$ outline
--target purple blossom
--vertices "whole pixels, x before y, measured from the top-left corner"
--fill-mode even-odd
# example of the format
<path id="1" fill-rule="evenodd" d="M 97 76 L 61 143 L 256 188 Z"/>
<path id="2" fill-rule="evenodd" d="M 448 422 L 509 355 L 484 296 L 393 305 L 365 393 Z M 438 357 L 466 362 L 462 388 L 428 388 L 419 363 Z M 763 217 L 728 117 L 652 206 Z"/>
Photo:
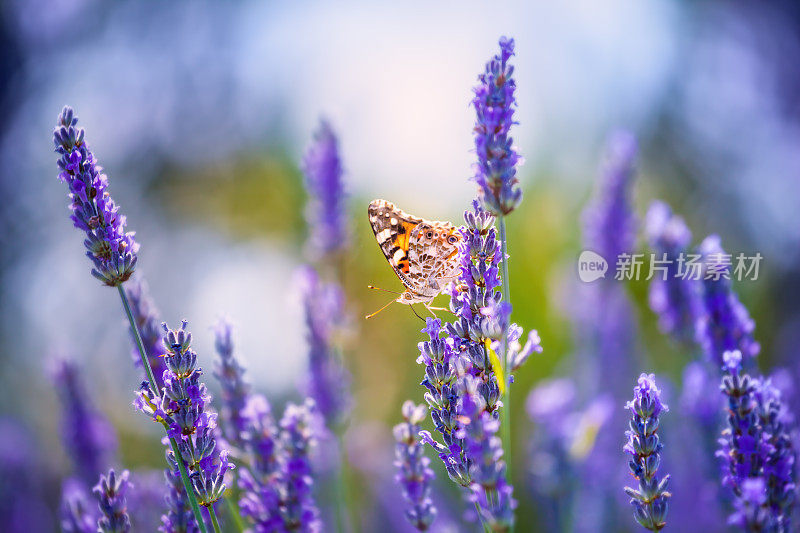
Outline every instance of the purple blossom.
<path id="1" fill-rule="evenodd" d="M 637 145 L 635 137 L 629 133 L 622 131 L 614 134 L 608 143 L 606 164 L 597 183 L 593 196 L 583 213 L 583 226 L 584 248 L 598 253 L 613 265 L 620 254 L 631 251 L 634 243 L 636 227 L 636 219 L 631 205 L 630 190 L 635 172 L 634 164 L 637 152 Z"/>
<path id="2" fill-rule="evenodd" d="M 280 423 L 279 437 L 270 433 L 275 430 L 269 412 L 263 409 L 264 405 L 255 406 L 259 411 L 261 429 L 267 431 L 258 436 L 262 446 L 252 449 L 266 452 L 258 463 L 258 467 L 252 468 L 249 474 L 241 476 L 243 498 L 241 503 L 242 513 L 250 519 L 256 532 L 290 531 L 311 532 L 321 531 L 319 512 L 313 496 L 313 479 L 310 452 L 315 443 L 314 416 L 314 405 L 312 400 L 308 400 L 302 405 L 288 404 Z M 279 449 L 275 454 L 276 443 Z M 270 445 L 264 446 L 268 440 Z"/>
<path id="3" fill-rule="evenodd" d="M 723 354 L 724 372 L 721 388 L 728 400 L 728 424 L 719 441 L 721 447 L 717 453 L 723 464 L 723 485 L 731 488 L 735 497 L 735 513 L 730 517 L 731 523 L 746 524 L 747 530 L 770 531 L 788 531 L 795 498 L 794 467 L 795 455 L 790 437 L 785 427 L 779 393 L 768 380 L 753 379 L 742 371 L 742 354 L 737 351 L 727 351 Z"/>
<path id="4" fill-rule="evenodd" d="M 522 200 L 522 194 L 516 175 L 517 165 L 522 161 L 512 144 L 513 140 L 509 134 L 512 125 L 516 123 L 513 117 L 517 103 L 514 94 L 516 87 L 515 81 L 512 77 L 514 69 L 508 62 L 514 54 L 514 40 L 503 37 L 499 41 L 500 53 L 487 63 L 484 72 L 479 77 L 479 85 L 474 88 L 474 96 L 472 103 L 476 113 L 474 133 L 477 161 L 474 178 L 479 188 L 479 196 L 484 209 L 497 216 L 503 216 L 512 212 Z"/>
<path id="5" fill-rule="evenodd" d="M 125 285 L 125 292 L 146 353 L 158 387 L 163 386 L 162 377 L 165 367 L 163 355 L 165 351 L 162 340 L 159 314 L 149 294 L 147 285 L 143 280 L 134 279 Z M 132 344 L 132 350 L 131 355 L 136 367 L 142 369 L 143 375 L 142 361 L 136 344 L 134 332 L 129 328 Z"/>
<path id="6" fill-rule="evenodd" d="M 136 266 L 138 245 L 134 239 L 134 232 L 125 232 L 126 218 L 118 213 L 119 209 L 107 191 L 108 180 L 86 143 L 84 129 L 77 127 L 78 119 L 68 105 L 61 111 L 54 133 L 55 150 L 60 156 L 58 164 L 60 170 L 59 179 L 68 185 L 72 212 L 71 219 L 75 227 L 87 233 L 84 243 L 87 250 L 87 255 L 93 262 L 92 274 L 106 285 L 117 286 L 130 278 Z"/>
<path id="7" fill-rule="evenodd" d="M 97 506 L 90 502 L 83 482 L 69 477 L 65 482 L 62 488 L 60 515 L 60 522 L 61 528 L 64 533 L 96 533 L 97 529 L 98 517 Z"/>
<path id="8" fill-rule="evenodd" d="M 668 261 L 663 265 L 665 272 L 654 275 L 649 288 L 649 302 L 651 309 L 659 316 L 659 328 L 666 334 L 672 335 L 680 341 L 693 341 L 699 306 L 699 282 L 690 276 L 680 277 L 680 257 L 686 257 L 691 241 L 691 233 L 681 217 L 674 215 L 668 205 L 657 200 L 651 204 L 646 216 L 645 229 L 650 246 L 657 255 L 657 261 Z"/>
<path id="9" fill-rule="evenodd" d="M 195 520 L 185 489 L 182 483 L 181 477 L 173 458 L 169 452 L 167 452 L 167 462 L 174 466 L 165 470 L 164 473 L 167 489 L 165 500 L 167 507 L 166 513 L 161 518 L 162 526 L 158 529 L 166 533 L 196 533 L 200 531 Z"/>
<path id="10" fill-rule="evenodd" d="M 471 480 L 470 489 L 470 499 L 476 504 L 482 523 L 492 531 L 508 531 L 513 527 L 516 502 L 512 497 L 513 487 L 508 483 L 502 445 L 497 433 L 500 425 L 499 420 L 488 412 L 478 391 L 478 383 L 474 376 L 466 375 L 461 378 L 459 386 L 463 388 L 458 415 L 464 420 L 456 432 L 458 437 L 463 439 L 465 449 L 470 460 L 469 471 Z"/>
<path id="11" fill-rule="evenodd" d="M 131 524 L 127 511 L 126 494 L 131 486 L 128 480 L 130 471 L 124 470 L 118 477 L 113 469 L 106 475 L 101 475 L 98 484 L 92 488 L 98 499 L 102 515 L 97 523 L 98 529 L 101 533 L 126 533 L 131 530 Z"/>
<path id="12" fill-rule="evenodd" d="M 345 195 L 342 179 L 342 168 L 337 137 L 327 121 L 321 120 L 311 145 L 304 157 L 302 165 L 309 197 L 306 213 L 309 228 L 311 232 L 309 244 L 315 256 L 323 256 L 341 251 L 347 244 L 348 238 L 346 227 Z"/>
<path id="13" fill-rule="evenodd" d="M 215 341 L 215 346 L 218 357 L 215 367 L 215 374 L 221 385 L 222 391 L 221 396 L 225 435 L 228 441 L 239 448 L 243 447 L 243 433 L 248 430 L 248 421 L 243 412 L 248 400 L 249 387 L 244 378 L 245 371 L 234 356 L 234 347 L 232 337 L 232 324 L 225 319 L 220 319 L 214 327 Z"/>
<path id="14" fill-rule="evenodd" d="M 302 296 L 306 327 L 306 335 L 309 351 L 309 370 L 307 390 L 308 395 L 315 400 L 317 409 L 322 415 L 329 429 L 336 430 L 346 421 L 349 413 L 351 399 L 349 394 L 350 376 L 343 365 L 341 356 L 336 349 L 334 340 L 337 328 L 341 327 L 344 314 L 344 300 L 340 288 L 334 284 L 324 284 L 312 268 L 306 267 L 300 273 Z"/>
<path id="15" fill-rule="evenodd" d="M 703 257 L 703 311 L 697 322 L 697 340 L 703 348 L 708 360 L 717 366 L 724 366 L 723 355 L 726 351 L 738 350 L 742 355 L 745 365 L 749 366 L 760 350 L 760 346 L 753 338 L 755 324 L 733 290 L 730 279 L 730 256 L 722 249 L 719 237 L 712 234 L 701 243 L 699 250 Z"/>
<path id="16" fill-rule="evenodd" d="M 424 449 L 418 438 L 420 429 L 419 425 L 425 417 L 426 409 L 424 405 L 415 405 L 412 401 L 407 401 L 402 405 L 403 422 L 395 426 L 393 431 L 396 442 L 395 453 L 395 466 L 397 470 L 396 481 L 402 486 L 404 498 L 409 506 L 404 513 L 407 519 L 418 531 L 427 531 L 436 517 L 437 511 L 430 497 L 431 488 L 430 484 L 434 477 L 433 471 L 429 466 L 430 460 L 424 456 Z"/>
<path id="17" fill-rule="evenodd" d="M 161 324 L 165 332 L 163 343 L 168 352 L 165 357 L 166 370 L 163 375 L 164 387 L 157 396 L 144 381 L 134 404 L 136 408 L 166 426 L 168 435 L 176 440 L 182 458 L 175 458 L 171 450 L 167 452 L 167 458 L 173 473 L 178 471 L 177 460 L 184 460 L 199 502 L 202 506 L 211 506 L 221 497 L 226 487 L 224 477 L 228 469 L 234 466 L 228 462 L 228 450 L 218 451 L 215 436 L 217 414 L 210 409 L 210 398 L 205 385 L 200 381 L 203 371 L 196 367 L 197 355 L 190 347 L 192 337 L 184 320 L 179 330 L 170 330 L 166 324 Z"/>
<path id="18" fill-rule="evenodd" d="M 663 446 L 658 435 L 660 414 L 668 411 L 668 407 L 662 403 L 659 390 L 656 385 L 654 375 L 641 374 L 637 385 L 634 389 L 634 398 L 624 406 L 631 412 L 630 430 L 626 431 L 627 441 L 623 449 L 631 456 L 629 464 L 630 471 L 639 483 L 638 488 L 625 487 L 625 491 L 631 498 L 631 503 L 634 507 L 634 517 L 641 526 L 652 531 L 659 531 L 665 526 L 669 499 L 672 495 L 665 490 L 670 476 L 666 475 L 659 481 L 658 474 Z"/>
<path id="19" fill-rule="evenodd" d="M 117 444 L 114 430 L 110 424 L 98 411 L 90 399 L 84 385 L 79 367 L 73 361 L 63 359 L 55 361 L 53 376 L 62 409 L 61 427 L 62 431 L 62 441 L 73 463 L 76 474 L 86 488 L 91 487 L 96 480 L 98 473 L 105 470 L 113 462 Z"/>
<path id="20" fill-rule="evenodd" d="M 457 436 L 459 394 L 457 389 L 458 367 L 463 367 L 463 363 L 459 360 L 459 355 L 453 344 L 452 338 L 442 338 L 441 320 L 428 317 L 422 332 L 428 334 L 429 340 L 418 344 L 421 355 L 417 358 L 417 363 L 425 365 L 425 377 L 421 383 L 427 390 L 425 396 L 434 426 L 442 441 L 438 443 L 428 431 L 420 431 L 423 441 L 433 447 L 443 462 L 450 478 L 456 483 L 467 488 L 471 482 L 468 469 L 468 461 L 463 448 L 463 440 Z"/>

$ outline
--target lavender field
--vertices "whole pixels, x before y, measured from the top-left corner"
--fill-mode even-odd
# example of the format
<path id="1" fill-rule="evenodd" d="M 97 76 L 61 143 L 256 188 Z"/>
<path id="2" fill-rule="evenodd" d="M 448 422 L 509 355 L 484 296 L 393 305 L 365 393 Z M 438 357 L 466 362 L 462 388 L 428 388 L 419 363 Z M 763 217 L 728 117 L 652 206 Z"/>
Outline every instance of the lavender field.
<path id="1" fill-rule="evenodd" d="M 800 72 L 790 61 L 800 53 L 800 9 L 792 2 L 613 0 L 608 2 L 408 3 L 132 2 L 11 0 L 0 9 L 1 72 L 0 263 L 0 532 L 635 532 L 788 532 L 800 530 L 797 500 L 800 399 Z"/>

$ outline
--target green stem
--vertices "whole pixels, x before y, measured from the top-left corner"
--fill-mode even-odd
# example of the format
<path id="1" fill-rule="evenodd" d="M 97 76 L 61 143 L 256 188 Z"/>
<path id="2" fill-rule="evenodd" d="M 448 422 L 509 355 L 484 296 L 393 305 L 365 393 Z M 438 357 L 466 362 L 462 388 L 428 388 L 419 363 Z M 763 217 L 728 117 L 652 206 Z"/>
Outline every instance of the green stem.
<path id="1" fill-rule="evenodd" d="M 484 521 L 481 515 L 479 506 L 477 502 L 477 500 L 474 504 L 476 512 L 477 517 L 482 526 L 485 533 L 491 533 L 491 532 L 488 526 Z"/>
<path id="2" fill-rule="evenodd" d="M 135 341 L 150 387 L 154 394 L 158 394 L 158 390 L 149 361 L 145 351 L 139 330 L 131 311 L 127 296 L 121 284 L 117 286 L 124 309 L 134 336 Z M 197 524 L 202 533 L 207 533 L 205 524 L 184 464 L 176 442 L 174 438 L 169 436 L 169 441 L 180 472 L 182 482 L 191 506 Z"/>
<path id="3" fill-rule="evenodd" d="M 340 459 L 337 471 L 337 481 L 338 489 L 336 492 L 336 511 L 337 529 L 340 533 L 353 530 L 349 525 L 353 524 L 348 505 L 350 490 L 349 477 L 347 474 L 348 463 L 343 434 L 343 428 L 336 432 Z"/>
<path id="4" fill-rule="evenodd" d="M 242 520 L 240 511 L 237 504 L 230 498 L 226 496 L 223 498 L 225 502 L 230 516 L 236 527 L 236 531 L 240 533 L 244 532 L 245 526 Z"/>
<path id="5" fill-rule="evenodd" d="M 221 533 L 221 529 L 216 514 L 213 504 L 208 506 L 209 514 L 211 518 L 212 525 L 215 533 Z"/>
<path id="6" fill-rule="evenodd" d="M 509 483 L 513 483 L 512 478 L 512 442 L 511 419 L 511 371 L 508 350 L 508 337 L 504 333 L 502 341 L 503 354 L 501 359 L 505 381 L 503 396 L 503 404 L 505 415 L 501 417 L 501 438 L 505 448 L 504 455 Z M 507 244 L 505 217 L 501 215 L 498 220 L 502 259 L 502 301 L 511 304 L 509 282 Z M 513 525 L 511 531 L 513 532 Z"/>

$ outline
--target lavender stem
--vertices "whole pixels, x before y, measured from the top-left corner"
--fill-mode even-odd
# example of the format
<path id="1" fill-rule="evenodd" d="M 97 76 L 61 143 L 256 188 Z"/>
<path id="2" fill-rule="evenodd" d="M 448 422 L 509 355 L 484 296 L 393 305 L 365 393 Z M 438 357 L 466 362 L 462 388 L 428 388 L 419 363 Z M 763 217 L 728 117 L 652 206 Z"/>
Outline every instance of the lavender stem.
<path id="1" fill-rule="evenodd" d="M 508 355 L 508 339 L 505 333 L 502 337 L 503 354 L 501 359 L 504 379 L 503 398 L 504 416 L 501 416 L 501 436 L 504 447 L 504 452 L 506 460 L 507 475 L 507 479 L 512 480 L 511 429 L 511 394 L 510 387 L 511 381 L 510 377 L 511 371 L 511 367 Z M 510 291 L 508 277 L 508 261 L 505 216 L 499 216 L 497 222 L 501 246 L 502 262 L 502 301 L 510 306 Z"/>
<path id="2" fill-rule="evenodd" d="M 230 515 L 238 533 L 242 533 L 245 531 L 245 527 L 240 510 L 236 504 L 231 498 L 227 497 L 223 497 L 228 510 L 228 514 Z"/>
<path id="3" fill-rule="evenodd" d="M 209 514 L 211 518 L 212 525 L 215 533 L 221 533 L 221 529 L 216 514 L 213 504 L 208 506 Z"/>
<path id="4" fill-rule="evenodd" d="M 140 333 L 131 311 L 127 296 L 120 283 L 117 286 L 123 306 L 131 328 L 133 332 L 139 354 L 148 379 L 149 385 L 152 391 L 158 391 L 151 367 L 143 345 Z M 176 441 L 172 437 L 168 437 L 180 472 L 182 483 L 187 494 L 197 524 L 202 533 L 207 533 L 204 521 L 185 467 L 181 458 L 182 456 L 178 449 Z"/>

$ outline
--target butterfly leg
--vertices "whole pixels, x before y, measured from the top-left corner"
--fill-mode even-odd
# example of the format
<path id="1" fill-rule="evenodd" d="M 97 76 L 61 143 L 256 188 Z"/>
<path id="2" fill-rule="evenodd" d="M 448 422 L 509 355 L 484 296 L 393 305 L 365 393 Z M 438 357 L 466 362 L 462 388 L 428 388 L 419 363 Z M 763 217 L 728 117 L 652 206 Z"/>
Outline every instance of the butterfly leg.
<path id="1" fill-rule="evenodd" d="M 424 322 L 425 322 L 425 318 L 424 320 L 416 311 L 413 307 L 413 305 L 409 305 L 412 311 L 417 317 L 418 318 Z"/>

